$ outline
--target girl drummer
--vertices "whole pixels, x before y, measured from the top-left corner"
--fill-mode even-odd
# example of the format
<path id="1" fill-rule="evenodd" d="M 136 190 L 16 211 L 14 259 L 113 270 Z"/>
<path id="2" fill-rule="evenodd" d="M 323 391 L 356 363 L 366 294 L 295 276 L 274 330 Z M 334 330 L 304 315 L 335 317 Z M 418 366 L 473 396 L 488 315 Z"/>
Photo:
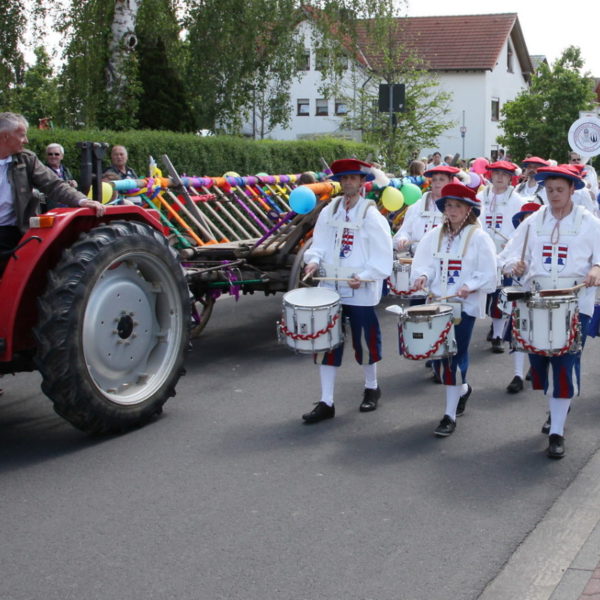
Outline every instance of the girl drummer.
<path id="1" fill-rule="evenodd" d="M 469 361 L 468 348 L 476 317 L 485 317 L 486 294 L 496 288 L 496 253 L 492 241 L 479 225 L 480 203 L 474 191 L 461 184 L 449 182 L 441 191 L 441 197 L 435 202 L 444 216 L 443 225 L 425 234 L 418 246 L 412 265 L 413 286 L 420 290 L 427 288 L 434 297 L 445 297 L 454 295 L 460 304 L 461 320 L 455 327 L 457 355 L 434 362 L 436 368 L 443 370 L 442 377 L 446 392 L 446 405 L 444 415 L 434 432 L 437 437 L 446 437 L 452 434 L 456 427 L 456 417 L 463 414 L 472 389 L 466 381 Z M 458 382 L 458 369 L 462 380 Z"/>
<path id="2" fill-rule="evenodd" d="M 548 205 L 542 207 L 517 229 L 509 246 L 503 270 L 521 278 L 525 289 L 537 290 L 568 288 L 583 282 L 586 287 L 578 293 L 579 323 L 583 345 L 589 320 L 594 308 L 594 290 L 590 287 L 600 285 L 600 221 L 584 208 L 573 204 L 572 195 L 575 189 L 580 189 L 584 184 L 579 177 L 563 167 L 545 167 L 538 170 L 536 179 L 544 183 L 548 199 Z M 553 375 L 553 388 L 549 401 L 550 419 L 548 457 L 561 458 L 565 455 L 564 436 L 564 426 L 572 398 L 579 390 L 580 352 L 551 356 L 531 352 L 529 356 L 531 367 L 533 388 L 548 392 L 549 384 L 548 372 L 551 364 Z"/>

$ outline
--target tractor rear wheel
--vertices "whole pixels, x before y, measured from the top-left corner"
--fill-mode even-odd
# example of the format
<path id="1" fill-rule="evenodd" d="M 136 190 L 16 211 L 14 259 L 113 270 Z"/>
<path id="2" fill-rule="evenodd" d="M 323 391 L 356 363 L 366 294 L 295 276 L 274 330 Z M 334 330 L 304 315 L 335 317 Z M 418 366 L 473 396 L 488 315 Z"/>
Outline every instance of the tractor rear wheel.
<path id="1" fill-rule="evenodd" d="M 162 234 L 146 224 L 132 221 L 117 221 L 91 230 L 65 251 L 59 263 L 50 273 L 47 289 L 39 301 L 39 321 L 35 331 L 37 346 L 36 364 L 43 377 L 42 390 L 52 400 L 56 412 L 82 431 L 94 433 L 117 433 L 145 424 L 161 411 L 166 400 L 175 394 L 175 387 L 183 371 L 184 353 L 188 346 L 190 303 L 185 276 L 177 257 Z"/>

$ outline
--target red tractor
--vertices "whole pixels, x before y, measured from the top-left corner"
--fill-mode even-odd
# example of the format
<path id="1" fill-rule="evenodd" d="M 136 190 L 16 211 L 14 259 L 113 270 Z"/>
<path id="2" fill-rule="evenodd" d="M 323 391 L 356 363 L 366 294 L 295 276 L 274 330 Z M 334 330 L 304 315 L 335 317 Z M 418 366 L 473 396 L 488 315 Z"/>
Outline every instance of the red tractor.
<path id="1" fill-rule="evenodd" d="M 43 378 L 42 389 L 52 402 L 57 413 L 81 430 L 92 433 L 116 433 L 145 424 L 161 411 L 166 400 L 175 394 L 175 387 L 183 371 L 184 352 L 187 348 L 190 319 L 189 292 L 184 272 L 176 255 L 167 242 L 156 213 L 134 206 L 115 206 L 99 219 L 91 209 L 58 209 L 31 219 L 31 227 L 12 254 L 0 282 L 0 373 L 39 370 Z M 100 164 L 95 169 L 97 183 Z"/>

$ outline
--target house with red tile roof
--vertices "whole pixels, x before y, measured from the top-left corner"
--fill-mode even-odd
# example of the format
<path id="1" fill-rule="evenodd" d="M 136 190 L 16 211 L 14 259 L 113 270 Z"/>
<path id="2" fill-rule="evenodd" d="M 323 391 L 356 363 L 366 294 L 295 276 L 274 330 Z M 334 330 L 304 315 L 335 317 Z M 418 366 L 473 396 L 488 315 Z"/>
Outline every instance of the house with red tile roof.
<path id="1" fill-rule="evenodd" d="M 464 157 L 492 156 L 500 149 L 495 139 L 500 132 L 498 125 L 502 106 L 527 87 L 531 75 L 534 69 L 516 13 L 403 18 L 399 42 L 411 49 L 424 61 L 429 71 L 438 78 L 440 90 L 452 92 L 451 109 L 447 119 L 455 124 L 438 139 L 436 148 L 422 148 L 422 155 L 438 150 L 444 155 L 459 153 Z M 305 61 L 299 81 L 292 85 L 291 97 L 292 125 L 287 129 L 277 128 L 267 136 L 276 139 L 299 139 L 324 135 L 335 135 L 360 139 L 360 132 L 342 130 L 341 123 L 347 107 L 342 98 L 323 98 L 319 92 L 321 81 L 318 53 L 313 46 L 310 23 L 305 21 L 299 25 L 299 34 L 304 35 L 306 52 Z M 370 54 L 368 40 L 359 36 L 359 47 L 352 60 L 348 60 L 345 93 L 375 83 L 370 66 L 376 64 L 378 57 Z"/>

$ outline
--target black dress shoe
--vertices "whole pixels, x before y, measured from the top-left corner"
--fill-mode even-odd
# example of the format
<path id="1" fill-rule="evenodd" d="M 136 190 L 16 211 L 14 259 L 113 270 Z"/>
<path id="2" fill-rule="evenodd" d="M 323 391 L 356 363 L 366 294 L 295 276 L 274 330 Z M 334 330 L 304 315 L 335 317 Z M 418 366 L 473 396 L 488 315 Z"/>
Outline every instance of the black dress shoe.
<path id="1" fill-rule="evenodd" d="M 515 394 L 523 390 L 524 388 L 524 383 L 522 378 L 516 375 L 509 384 L 506 389 L 508 393 Z"/>
<path id="2" fill-rule="evenodd" d="M 526 376 L 525 377 L 526 381 L 530 381 L 532 380 L 531 371 L 531 367 L 527 372 Z"/>
<path id="3" fill-rule="evenodd" d="M 456 422 L 448 415 L 444 415 L 438 426 L 434 431 L 434 434 L 438 437 L 447 437 L 453 433 L 456 427 Z"/>
<path id="4" fill-rule="evenodd" d="M 491 348 L 493 353 L 504 353 L 504 349 L 503 344 L 501 338 L 498 337 L 491 340 Z"/>
<path id="5" fill-rule="evenodd" d="M 323 420 L 333 418 L 335 415 L 335 405 L 330 406 L 323 402 L 319 402 L 311 412 L 303 414 L 302 418 L 307 424 L 311 424 L 316 423 Z"/>
<path id="6" fill-rule="evenodd" d="M 460 397 L 459 400 L 456 411 L 456 416 L 459 417 L 463 415 L 465 411 L 467 401 L 471 395 L 472 389 L 469 383 L 467 392 Z"/>
<path id="7" fill-rule="evenodd" d="M 555 459 L 559 459 L 564 457 L 565 453 L 564 441 L 564 437 L 560 435 L 556 434 L 551 434 L 549 437 L 549 444 L 547 452 L 548 457 Z"/>
<path id="8" fill-rule="evenodd" d="M 359 412 L 370 412 L 376 410 L 378 401 L 381 396 L 381 391 L 379 387 L 375 389 L 371 389 L 365 388 L 364 393 L 363 400 L 359 407 Z"/>

